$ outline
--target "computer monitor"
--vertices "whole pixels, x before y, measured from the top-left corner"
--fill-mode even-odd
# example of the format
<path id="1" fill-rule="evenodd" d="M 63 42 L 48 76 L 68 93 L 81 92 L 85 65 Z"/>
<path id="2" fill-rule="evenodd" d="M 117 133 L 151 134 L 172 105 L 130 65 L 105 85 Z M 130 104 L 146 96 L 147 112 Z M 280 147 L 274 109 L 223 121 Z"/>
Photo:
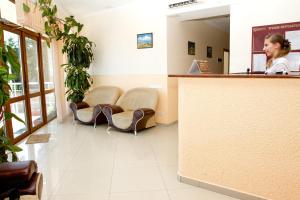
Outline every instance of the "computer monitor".
<path id="1" fill-rule="evenodd" d="M 188 74 L 197 74 L 204 73 L 209 71 L 208 68 L 208 61 L 204 60 L 198 60 L 194 59 L 188 71 Z"/>

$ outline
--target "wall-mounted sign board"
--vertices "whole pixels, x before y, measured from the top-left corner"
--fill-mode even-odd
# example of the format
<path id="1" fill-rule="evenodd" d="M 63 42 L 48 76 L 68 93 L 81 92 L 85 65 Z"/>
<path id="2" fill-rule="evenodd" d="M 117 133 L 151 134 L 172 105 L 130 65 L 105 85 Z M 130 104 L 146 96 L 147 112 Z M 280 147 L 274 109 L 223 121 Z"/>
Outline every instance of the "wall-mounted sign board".
<path id="1" fill-rule="evenodd" d="M 277 24 L 272 25 L 258 26 L 252 28 L 252 62 L 251 67 L 252 65 L 252 71 L 266 71 L 266 62 L 267 58 L 263 50 L 264 44 L 264 40 L 266 35 L 274 33 L 279 33 L 283 35 L 287 39 L 291 42 L 291 50 L 287 57 L 289 63 L 289 67 L 290 71 L 299 71 L 300 63 L 300 22 L 295 22 L 291 23 Z"/>

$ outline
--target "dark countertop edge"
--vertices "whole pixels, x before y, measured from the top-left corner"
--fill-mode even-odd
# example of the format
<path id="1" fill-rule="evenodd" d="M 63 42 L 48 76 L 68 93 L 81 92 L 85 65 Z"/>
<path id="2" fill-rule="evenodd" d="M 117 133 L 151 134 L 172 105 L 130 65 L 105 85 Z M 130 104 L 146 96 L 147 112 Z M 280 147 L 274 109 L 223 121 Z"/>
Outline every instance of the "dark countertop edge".
<path id="1" fill-rule="evenodd" d="M 299 79 L 300 77 L 300 75 L 274 75 L 256 74 L 203 74 L 193 75 L 185 74 L 173 75 L 171 74 L 167 76 L 169 77 L 186 78 L 264 78 L 271 79 L 275 78 L 286 79 Z"/>

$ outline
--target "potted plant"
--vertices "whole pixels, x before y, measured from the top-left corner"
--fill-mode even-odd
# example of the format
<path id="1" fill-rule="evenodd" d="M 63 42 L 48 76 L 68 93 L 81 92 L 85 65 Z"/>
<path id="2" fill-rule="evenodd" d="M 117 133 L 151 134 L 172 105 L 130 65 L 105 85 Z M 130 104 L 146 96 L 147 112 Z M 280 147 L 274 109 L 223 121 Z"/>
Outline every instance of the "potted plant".
<path id="1" fill-rule="evenodd" d="M 9 138 L 6 136 L 5 129 L 5 121 L 14 118 L 18 120 L 24 122 L 18 117 L 12 113 L 5 112 L 5 108 L 6 104 L 10 97 L 10 91 L 11 89 L 9 85 L 9 81 L 16 79 L 18 74 L 20 73 L 20 65 L 16 54 L 13 48 L 4 44 L 0 46 L 0 163 L 7 162 L 10 153 L 12 156 L 12 161 L 16 161 L 18 160 L 16 152 L 23 150 L 15 145 L 13 145 Z M 2 38 L 3 30 L 0 23 L 0 38 Z"/>
<path id="2" fill-rule="evenodd" d="M 83 29 L 83 24 L 81 24 L 75 20 L 74 16 L 65 17 L 64 19 L 57 18 L 57 6 L 52 4 L 52 0 L 39 0 L 35 3 L 39 8 L 45 21 L 44 26 L 45 30 L 45 34 L 49 37 L 49 40 L 54 39 L 63 41 L 63 46 L 62 53 L 67 53 L 68 62 L 62 65 L 66 73 L 65 86 L 68 88 L 66 92 L 67 100 L 73 102 L 79 102 L 83 100 L 85 92 L 89 89 L 92 83 L 92 79 L 87 70 L 94 58 L 92 50 L 93 42 L 89 41 L 86 37 L 80 35 L 80 31 Z M 30 12 L 30 7 L 24 3 L 23 8 L 24 12 Z M 47 44 L 50 45 L 48 40 Z"/>

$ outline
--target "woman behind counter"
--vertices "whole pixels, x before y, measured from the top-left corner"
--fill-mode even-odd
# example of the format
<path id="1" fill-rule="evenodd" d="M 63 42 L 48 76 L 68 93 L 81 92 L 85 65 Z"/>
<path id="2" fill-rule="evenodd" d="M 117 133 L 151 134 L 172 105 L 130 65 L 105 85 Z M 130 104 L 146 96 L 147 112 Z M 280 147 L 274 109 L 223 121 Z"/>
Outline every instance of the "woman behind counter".
<path id="1" fill-rule="evenodd" d="M 276 33 L 274 34 L 270 34 L 265 37 L 264 46 L 263 50 L 264 50 L 268 59 L 267 64 L 267 69 L 265 73 L 268 74 L 284 73 L 288 73 L 289 71 L 288 65 L 289 67 L 288 61 L 285 57 L 289 52 L 291 49 L 291 43 L 280 34 Z"/>

